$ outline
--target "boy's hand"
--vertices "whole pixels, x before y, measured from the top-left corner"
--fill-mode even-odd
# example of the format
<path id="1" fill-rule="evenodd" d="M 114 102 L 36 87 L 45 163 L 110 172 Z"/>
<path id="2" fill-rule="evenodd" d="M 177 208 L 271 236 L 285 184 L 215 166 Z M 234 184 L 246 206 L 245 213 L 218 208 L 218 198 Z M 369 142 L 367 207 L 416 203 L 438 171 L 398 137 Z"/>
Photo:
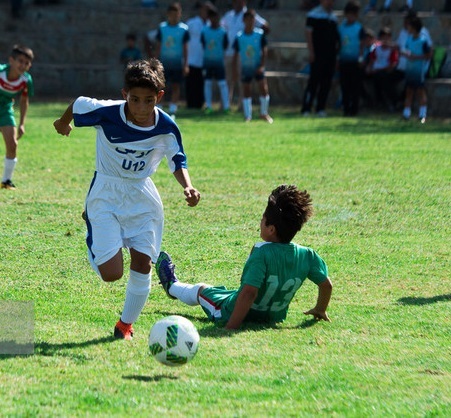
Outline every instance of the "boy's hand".
<path id="1" fill-rule="evenodd" d="M 321 311 L 315 308 L 314 308 L 307 311 L 303 313 L 306 315 L 313 315 L 316 320 L 318 321 L 323 320 L 328 322 L 332 322 L 331 321 L 325 311 Z"/>
<path id="2" fill-rule="evenodd" d="M 23 124 L 18 127 L 18 134 L 17 139 L 19 139 L 23 136 L 25 132 L 25 128 Z"/>
<path id="3" fill-rule="evenodd" d="M 193 207 L 197 205 L 200 199 L 200 194 L 197 189 L 196 189 L 192 187 L 187 187 L 184 189 L 184 193 L 186 197 L 185 199 L 190 207 Z"/>
<path id="4" fill-rule="evenodd" d="M 68 137 L 72 129 L 72 126 L 69 124 L 64 123 L 60 120 L 62 119 L 56 119 L 53 124 L 55 128 L 56 131 L 60 134 Z"/>

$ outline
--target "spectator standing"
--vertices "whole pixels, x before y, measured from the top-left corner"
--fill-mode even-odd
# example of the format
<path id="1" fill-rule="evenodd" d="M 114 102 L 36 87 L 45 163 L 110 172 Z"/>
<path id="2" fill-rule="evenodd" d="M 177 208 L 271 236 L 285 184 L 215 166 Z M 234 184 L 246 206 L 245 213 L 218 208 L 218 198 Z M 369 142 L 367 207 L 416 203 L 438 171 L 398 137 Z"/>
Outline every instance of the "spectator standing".
<path id="1" fill-rule="evenodd" d="M 204 3 L 198 2 L 196 5 L 197 15 L 191 18 L 186 21 L 190 37 L 188 44 L 188 60 L 189 72 L 186 78 L 185 89 L 187 107 L 201 109 L 204 103 L 204 80 L 202 72 L 203 72 L 203 49 L 200 38 L 203 28 L 206 26 L 208 10 L 210 6 L 208 2 Z"/>
<path id="2" fill-rule="evenodd" d="M 337 18 L 333 11 L 334 0 L 321 0 L 320 5 L 313 9 L 307 14 L 306 27 L 306 36 L 309 53 L 310 69 L 310 75 L 304 95 L 301 112 L 305 116 L 310 114 L 315 98 L 317 99 L 316 108 L 316 112 L 319 117 L 327 116 L 325 108 L 336 66 L 336 56 L 339 49 L 339 42 L 340 36 L 338 32 Z"/>
<path id="3" fill-rule="evenodd" d="M 405 48 L 401 49 L 401 54 L 407 58 L 407 63 L 405 72 L 406 78 L 406 95 L 403 113 L 403 118 L 407 120 L 411 117 L 411 108 L 415 92 L 419 97 L 419 119 L 421 123 L 425 123 L 427 114 L 427 95 L 424 83 L 427 65 L 432 55 L 432 50 L 427 39 L 421 33 L 422 23 L 419 17 L 413 17 L 408 20 L 407 29 L 410 35 L 406 43 Z"/>
<path id="4" fill-rule="evenodd" d="M 212 113 L 213 85 L 213 79 L 216 79 L 218 85 L 221 98 L 222 108 L 225 113 L 228 113 L 230 109 L 228 88 L 225 75 L 224 53 L 228 46 L 228 39 L 226 31 L 220 25 L 220 17 L 219 12 L 215 9 L 210 9 L 208 13 L 208 18 L 210 22 L 210 26 L 205 26 L 201 35 L 201 40 L 204 50 L 204 68 L 205 72 L 204 89 L 204 94 L 206 105 L 205 113 Z"/>
<path id="5" fill-rule="evenodd" d="M 392 41 L 391 28 L 385 27 L 379 31 L 378 40 L 375 45 L 370 54 L 370 61 L 367 69 L 367 73 L 372 79 L 377 101 L 387 106 L 389 111 L 394 111 L 397 100 L 396 85 L 398 81 L 394 70 L 397 66 L 399 57 L 398 50 Z"/>
<path id="6" fill-rule="evenodd" d="M 260 118 L 269 123 L 273 123 L 273 119 L 269 116 L 268 111 L 270 97 L 269 95 L 267 81 L 264 73 L 267 54 L 267 43 L 265 35 L 262 29 L 255 28 L 255 11 L 251 9 L 245 12 L 243 17 L 245 26 L 244 31 L 238 33 L 233 46 L 235 51 L 234 60 L 234 68 L 237 73 L 239 65 L 241 68 L 241 78 L 243 89 L 243 110 L 246 123 L 252 120 L 252 82 L 254 78 L 258 83 L 260 98 Z"/>
<path id="7" fill-rule="evenodd" d="M 189 33 L 187 25 L 181 22 L 182 10 L 180 3 L 176 2 L 168 6 L 167 13 L 167 21 L 160 23 L 156 37 L 157 42 L 155 54 L 160 60 L 164 67 L 166 82 L 172 89 L 169 107 L 169 113 L 174 119 L 178 108 L 178 104 L 180 96 L 180 89 L 184 76 L 188 75 L 189 71 L 188 62 L 188 49 L 187 44 L 189 40 Z"/>
<path id="8" fill-rule="evenodd" d="M 344 12 L 345 19 L 339 26 L 340 39 L 339 68 L 340 82 L 342 94 L 343 108 L 344 116 L 354 116 L 358 113 L 362 79 L 362 71 L 364 43 L 363 42 L 365 34 L 362 24 L 358 20 L 360 5 L 358 1 L 352 0 L 345 5 Z"/>
<path id="9" fill-rule="evenodd" d="M 136 34 L 130 33 L 126 35 L 126 47 L 121 51 L 120 56 L 120 60 L 122 64 L 126 67 L 128 63 L 142 59 L 142 54 L 140 49 L 136 45 L 137 39 Z"/>
<path id="10" fill-rule="evenodd" d="M 228 11 L 221 20 L 221 26 L 223 26 L 227 33 L 228 39 L 228 47 L 226 51 L 225 58 L 226 77 L 228 86 L 230 102 L 232 104 L 235 90 L 235 86 L 238 82 L 239 100 L 239 104 L 242 100 L 241 83 L 239 85 L 240 75 L 235 73 L 233 66 L 234 52 L 233 45 L 236 37 L 239 32 L 244 30 L 244 25 L 243 18 L 244 14 L 247 10 L 246 4 L 246 0 L 232 0 L 232 10 Z M 255 16 L 255 28 L 261 28 L 267 35 L 269 32 L 269 23 L 263 18 L 257 14 Z"/>

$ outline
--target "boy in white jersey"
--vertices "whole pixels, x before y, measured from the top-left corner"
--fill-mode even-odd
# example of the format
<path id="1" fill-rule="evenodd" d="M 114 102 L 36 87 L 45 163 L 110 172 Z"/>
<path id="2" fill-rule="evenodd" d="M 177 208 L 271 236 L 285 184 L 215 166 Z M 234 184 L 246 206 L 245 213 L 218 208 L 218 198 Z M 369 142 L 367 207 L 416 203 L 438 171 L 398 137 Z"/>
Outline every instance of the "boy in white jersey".
<path id="1" fill-rule="evenodd" d="M 237 75 L 239 72 L 238 65 L 240 65 L 241 73 L 241 79 L 243 90 L 243 109 L 245 121 L 249 123 L 252 119 L 252 80 L 255 79 L 258 84 L 260 96 L 260 118 L 269 123 L 273 123 L 273 119 L 269 116 L 268 112 L 270 96 L 269 95 L 268 86 L 264 71 L 267 55 L 267 41 L 263 30 L 255 27 L 255 18 L 256 14 L 254 10 L 250 9 L 243 14 L 244 30 L 238 33 L 233 45 L 235 51 L 234 58 L 234 68 Z"/>
<path id="2" fill-rule="evenodd" d="M 115 338 L 131 339 L 133 335 L 132 325 L 137 319 L 146 302 L 151 286 L 151 262 L 157 260 L 162 238 L 164 216 L 162 203 L 158 191 L 149 176 L 155 172 L 162 159 L 166 156 L 170 169 L 184 190 L 185 198 L 189 206 L 196 206 L 200 198 L 199 192 L 193 187 L 188 173 L 186 156 L 183 149 L 180 131 L 170 116 L 156 107 L 163 97 L 165 78 L 162 64 L 156 58 L 149 61 L 141 60 L 128 65 L 125 72 L 125 81 L 122 93 L 124 100 L 100 100 L 79 96 L 53 124 L 60 135 L 69 135 L 72 129 L 70 124 L 73 118 L 75 126 L 93 126 L 97 129 L 96 150 L 96 171 L 86 198 L 85 213 L 87 228 L 87 241 L 89 259 L 94 270 L 108 283 L 121 278 L 124 271 L 122 247 L 130 248 L 130 273 L 122 314 L 114 329 Z"/>
<path id="3" fill-rule="evenodd" d="M 257 322 L 269 324 L 285 321 L 291 299 L 307 277 L 318 286 L 318 296 L 316 306 L 304 313 L 320 320 L 330 321 L 326 312 L 332 292 L 332 284 L 329 278 L 326 264 L 314 250 L 291 242 L 296 234 L 312 214 L 311 198 L 307 192 L 298 190 L 295 185 L 280 185 L 270 195 L 260 225 L 260 236 L 265 241 L 255 244 L 243 270 L 240 289 L 228 290 L 224 287 L 214 287 L 201 283 L 195 285 L 179 282 L 174 272 L 175 267 L 169 255 L 165 251 L 160 254 L 156 267 L 160 282 L 170 298 L 177 299 L 191 306 L 200 305 L 210 320 L 229 329 L 238 329 L 243 322 Z"/>
<path id="4" fill-rule="evenodd" d="M 7 189 L 14 190 L 15 186 L 12 181 L 12 177 L 17 161 L 17 152 L 18 140 L 22 137 L 25 132 L 25 121 L 29 105 L 29 97 L 35 92 L 31 75 L 26 72 L 30 69 L 34 56 L 31 49 L 21 45 L 15 45 L 10 55 L 8 64 L 0 64 L 0 128 L 5 142 L 6 154 L 4 162 L 4 169 L 1 184 L 1 189 Z M 13 110 L 14 98 L 20 95 L 20 116 L 18 129 L 14 116 L 14 108 Z"/>

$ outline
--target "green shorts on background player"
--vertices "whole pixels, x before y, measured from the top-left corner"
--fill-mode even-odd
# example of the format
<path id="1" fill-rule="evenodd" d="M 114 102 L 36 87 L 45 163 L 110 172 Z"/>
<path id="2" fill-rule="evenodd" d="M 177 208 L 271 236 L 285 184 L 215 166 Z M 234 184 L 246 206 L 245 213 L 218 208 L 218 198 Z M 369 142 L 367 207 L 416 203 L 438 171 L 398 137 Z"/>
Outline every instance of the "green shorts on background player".
<path id="1" fill-rule="evenodd" d="M 243 322 L 256 322 L 272 324 L 284 321 L 293 297 L 307 277 L 318 286 L 318 298 L 315 307 L 305 312 L 306 315 L 313 315 L 315 319 L 329 321 L 326 311 L 332 292 L 332 284 L 328 276 L 327 265 L 313 249 L 290 242 L 312 214 L 312 201 L 307 191 L 300 191 L 293 185 L 281 185 L 271 192 L 260 225 L 260 235 L 264 242 L 255 244 L 244 267 L 239 290 L 228 290 L 224 287 L 215 287 L 202 283 L 194 285 L 180 282 L 174 274 L 175 267 L 169 255 L 165 252 L 160 253 L 156 267 L 160 281 L 169 297 L 179 300 L 191 306 L 200 304 L 209 319 L 228 329 L 238 329 Z"/>
<path id="2" fill-rule="evenodd" d="M 25 121 L 29 104 L 29 96 L 32 96 L 34 92 L 33 83 L 31 75 L 27 72 L 31 67 L 34 56 L 31 49 L 20 45 L 15 45 L 10 55 L 8 64 L 0 64 L 0 130 L 3 136 L 5 143 L 6 153 L 4 163 L 4 169 L 1 184 L 1 189 L 16 189 L 12 181 L 12 177 L 17 161 L 17 149 L 18 141 L 25 132 Z M 19 96 L 20 119 L 18 129 L 14 116 L 14 100 Z"/>

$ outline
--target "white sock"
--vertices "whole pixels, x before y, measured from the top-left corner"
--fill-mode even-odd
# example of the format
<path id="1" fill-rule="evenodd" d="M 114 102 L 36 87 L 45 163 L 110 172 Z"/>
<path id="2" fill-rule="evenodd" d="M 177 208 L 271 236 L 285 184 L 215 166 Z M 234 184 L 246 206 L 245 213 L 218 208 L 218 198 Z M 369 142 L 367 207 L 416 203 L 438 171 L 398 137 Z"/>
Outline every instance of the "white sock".
<path id="1" fill-rule="evenodd" d="M 243 106 L 243 110 L 245 119 L 252 119 L 252 98 L 243 98 L 242 102 Z"/>
<path id="2" fill-rule="evenodd" d="M 223 110 L 228 110 L 230 107 L 229 97 L 229 93 L 227 84 L 226 80 L 220 80 L 219 82 L 218 80 L 218 85 L 220 92 L 221 99 L 222 105 Z"/>
<path id="3" fill-rule="evenodd" d="M 125 301 L 121 317 L 121 321 L 127 324 L 131 324 L 135 322 L 140 314 L 147 300 L 151 287 L 151 273 L 145 274 L 130 270 L 130 276 L 127 285 Z"/>
<path id="4" fill-rule="evenodd" d="M 198 296 L 199 288 L 206 285 L 203 283 L 199 283 L 195 285 L 184 283 L 179 281 L 174 283 L 173 283 L 169 289 L 169 293 L 187 305 L 194 306 L 199 304 L 197 296 Z"/>
<path id="5" fill-rule="evenodd" d="M 169 112 L 170 114 L 174 114 L 176 113 L 178 108 L 177 104 L 173 103 L 170 103 L 169 106 Z"/>
<path id="6" fill-rule="evenodd" d="M 419 109 L 419 118 L 426 118 L 427 114 L 427 106 L 420 106 Z"/>
<path id="7" fill-rule="evenodd" d="M 212 84 L 213 84 L 211 79 L 206 79 L 204 82 L 204 95 L 206 107 L 211 109 L 212 107 Z"/>
<path id="8" fill-rule="evenodd" d="M 3 182 L 7 181 L 12 179 L 12 175 L 14 170 L 17 163 L 17 158 L 11 159 L 9 159 L 5 157 L 4 164 L 4 169 L 2 181 Z"/>
<path id="9" fill-rule="evenodd" d="M 410 118 L 411 114 L 411 108 L 409 107 L 405 107 L 403 111 L 403 117 L 407 119 Z"/>
<path id="10" fill-rule="evenodd" d="M 268 113 L 270 96 L 268 95 L 264 96 L 260 96 L 260 114 L 263 115 L 267 115 Z"/>

